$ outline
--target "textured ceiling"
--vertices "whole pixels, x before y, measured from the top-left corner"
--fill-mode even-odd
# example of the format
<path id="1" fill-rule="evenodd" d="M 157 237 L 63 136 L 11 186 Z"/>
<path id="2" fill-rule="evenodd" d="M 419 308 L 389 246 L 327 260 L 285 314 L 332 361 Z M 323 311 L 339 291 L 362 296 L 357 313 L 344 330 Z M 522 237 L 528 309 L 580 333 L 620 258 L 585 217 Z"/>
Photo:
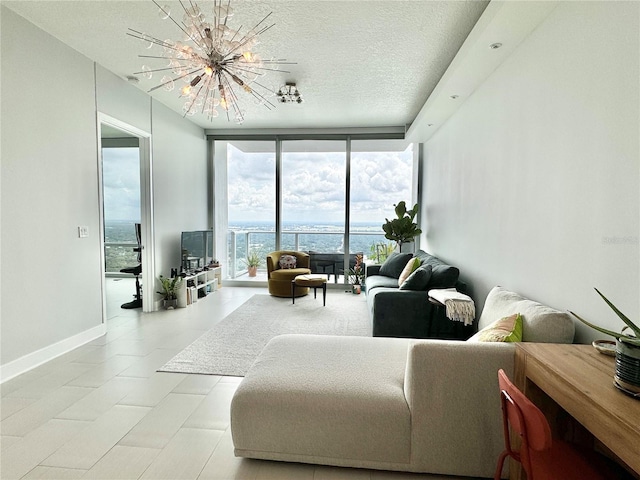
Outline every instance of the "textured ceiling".
<path id="1" fill-rule="evenodd" d="M 286 67 L 291 73 L 271 72 L 260 81 L 275 88 L 287 81 L 296 82 L 304 100 L 304 104 L 279 104 L 274 111 L 240 97 L 247 117 L 242 129 L 270 128 L 404 127 L 412 123 L 486 7 L 487 1 L 435 0 L 384 1 L 366 0 L 334 1 L 288 0 L 232 1 L 235 14 L 229 24 L 233 28 L 249 29 L 271 11 L 270 21 L 276 25 L 261 36 L 261 44 L 255 49 L 265 58 L 284 58 L 297 64 Z M 159 50 L 147 50 L 142 42 L 126 35 L 128 27 L 150 34 L 158 38 L 180 39 L 177 27 L 168 21 L 161 20 L 152 1 L 6 1 L 2 3 L 76 50 L 120 76 L 125 77 L 139 70 L 143 62 L 155 69 L 165 64 L 139 59 L 138 55 L 158 54 Z M 158 90 L 151 96 L 182 114 L 182 102 L 177 93 Z M 239 128 L 221 116 L 212 122 L 201 114 L 190 119 L 206 129 Z M 161 82 L 159 77 L 141 80 L 137 86 L 145 91 Z M 197 2 L 204 11 L 211 8 L 213 0 L 202 0 Z M 182 8 L 178 2 L 164 1 L 176 13 Z"/>

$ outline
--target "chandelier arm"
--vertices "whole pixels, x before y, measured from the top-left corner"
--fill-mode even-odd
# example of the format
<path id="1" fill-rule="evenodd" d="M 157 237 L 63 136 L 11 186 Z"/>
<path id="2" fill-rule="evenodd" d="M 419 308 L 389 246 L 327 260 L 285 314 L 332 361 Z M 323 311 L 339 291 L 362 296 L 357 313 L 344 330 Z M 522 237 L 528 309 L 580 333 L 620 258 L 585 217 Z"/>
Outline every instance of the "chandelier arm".
<path id="1" fill-rule="evenodd" d="M 128 29 L 133 32 L 137 34 L 137 35 L 132 34 L 127 32 L 126 34 L 133 37 L 141 40 L 150 42 L 157 45 L 168 48 L 173 46 L 148 34 L 138 32 L 132 29 Z"/>
<path id="2" fill-rule="evenodd" d="M 229 93 L 232 99 L 231 105 L 236 114 L 236 117 L 240 117 L 244 121 L 244 117 L 242 114 L 238 105 L 238 98 L 232 85 L 226 75 L 221 75 L 226 84 L 226 89 Z"/>
<path id="3" fill-rule="evenodd" d="M 201 113 L 203 114 L 206 112 L 204 112 L 206 105 L 207 101 L 207 97 L 209 97 L 214 89 L 209 88 L 212 81 L 213 77 L 213 76 L 210 76 L 206 83 L 206 89 L 205 91 L 203 104 Z"/>
<path id="4" fill-rule="evenodd" d="M 170 18 L 175 25 L 186 35 L 189 36 L 188 34 L 182 26 L 168 13 L 155 1 L 157 0 L 152 0 L 152 1 L 163 13 L 168 14 L 168 18 Z"/>
<path id="5" fill-rule="evenodd" d="M 170 83 L 175 81 L 180 80 L 199 71 L 201 69 L 199 68 L 172 79 L 168 81 L 154 87 L 147 91 L 147 93 L 150 93 Z"/>
<path id="6" fill-rule="evenodd" d="M 152 69 L 144 71 L 133 72 L 133 75 L 137 75 L 141 74 L 157 72 L 169 70 L 171 70 L 175 67 L 166 67 L 164 68 Z"/>
<path id="7" fill-rule="evenodd" d="M 205 36 L 203 36 L 202 32 L 200 27 L 202 27 L 202 22 L 200 21 L 198 26 L 195 21 L 195 17 L 190 16 L 183 4 L 181 0 L 180 0 L 180 4 L 185 12 L 191 19 L 191 26 L 195 28 L 200 36 L 201 39 L 204 43 Z M 206 52 L 206 48 L 201 44 L 191 37 L 191 35 L 187 34 L 188 36 L 200 50 Z M 192 9 L 199 8 L 196 4 L 194 4 L 192 0 L 189 0 Z M 185 29 L 189 27 L 183 22 Z"/>
<path id="8" fill-rule="evenodd" d="M 272 24 L 271 26 L 265 27 L 261 30 L 257 32 L 249 37 L 245 36 L 240 39 L 240 44 L 234 49 L 230 51 L 227 55 L 227 56 L 231 54 L 241 48 L 248 43 L 248 42 L 257 37 L 274 26 L 276 24 Z"/>
<path id="9" fill-rule="evenodd" d="M 252 89 L 251 94 L 256 98 L 262 99 L 265 103 L 262 104 L 269 110 L 273 109 L 271 107 L 275 108 L 276 106 L 268 100 L 268 98 L 263 95 L 255 90 L 256 89 Z"/>

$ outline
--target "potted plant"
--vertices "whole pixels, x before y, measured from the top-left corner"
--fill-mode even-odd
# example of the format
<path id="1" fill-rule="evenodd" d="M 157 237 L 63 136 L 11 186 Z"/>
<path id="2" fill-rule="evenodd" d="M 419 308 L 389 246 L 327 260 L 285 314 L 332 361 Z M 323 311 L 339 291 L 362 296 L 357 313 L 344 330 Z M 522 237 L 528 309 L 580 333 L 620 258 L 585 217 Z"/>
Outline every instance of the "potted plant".
<path id="1" fill-rule="evenodd" d="M 349 269 L 349 279 L 352 285 L 352 292 L 355 294 L 360 294 L 364 282 L 365 272 L 365 266 L 363 262 L 363 254 L 356 254 L 355 259 L 355 263 L 353 267 Z"/>
<path id="2" fill-rule="evenodd" d="M 389 242 L 378 242 L 370 246 L 371 257 L 375 264 L 382 264 L 394 250 L 396 247 L 393 243 Z"/>
<path id="3" fill-rule="evenodd" d="M 396 218 L 391 220 L 385 218 L 386 222 L 382 226 L 386 238 L 397 243 L 399 251 L 403 251 L 402 245 L 408 243 L 413 242 L 415 237 L 423 232 L 414 221 L 419 209 L 417 202 L 411 210 L 407 210 L 405 201 L 400 201 L 395 207 Z"/>
<path id="4" fill-rule="evenodd" d="M 243 259 L 248 269 L 248 273 L 250 277 L 255 277 L 257 273 L 257 269 L 262 263 L 262 257 L 260 257 L 256 251 L 253 250 L 247 253 L 247 259 Z"/>
<path id="5" fill-rule="evenodd" d="M 585 320 L 573 312 L 569 312 L 580 321 L 590 327 L 600 332 L 614 337 L 616 341 L 615 384 L 620 389 L 632 395 L 636 398 L 640 398 L 640 327 L 633 322 L 626 316 L 597 289 L 595 290 L 616 314 L 626 325 L 620 333 L 615 332 L 595 325 Z M 631 334 L 623 333 L 627 330 L 631 330 Z"/>
<path id="6" fill-rule="evenodd" d="M 176 276 L 172 278 L 167 278 L 160 275 L 158 279 L 159 279 L 162 289 L 162 291 L 158 291 L 157 293 L 163 296 L 163 307 L 166 309 L 173 309 L 177 307 L 178 301 L 178 297 L 177 299 L 178 292 L 182 285 L 183 278 L 180 276 Z"/>

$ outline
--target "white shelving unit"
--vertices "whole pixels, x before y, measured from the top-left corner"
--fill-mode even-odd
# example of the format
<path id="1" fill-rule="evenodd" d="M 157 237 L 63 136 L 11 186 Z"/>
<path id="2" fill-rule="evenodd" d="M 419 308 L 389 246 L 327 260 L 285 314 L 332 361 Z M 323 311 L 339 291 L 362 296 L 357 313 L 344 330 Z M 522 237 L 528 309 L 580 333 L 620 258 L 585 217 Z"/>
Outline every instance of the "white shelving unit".
<path id="1" fill-rule="evenodd" d="M 185 277 L 182 283 L 182 290 L 178 303 L 178 307 L 185 307 L 197 301 L 218 290 L 222 285 L 222 267 L 212 267 L 207 270 Z"/>

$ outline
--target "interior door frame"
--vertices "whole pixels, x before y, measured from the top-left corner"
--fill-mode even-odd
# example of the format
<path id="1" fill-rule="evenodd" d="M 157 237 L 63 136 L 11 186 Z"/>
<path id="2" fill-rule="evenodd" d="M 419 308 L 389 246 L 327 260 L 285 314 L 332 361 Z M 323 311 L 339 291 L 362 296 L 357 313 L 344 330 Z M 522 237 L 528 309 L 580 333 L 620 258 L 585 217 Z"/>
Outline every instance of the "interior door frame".
<path id="1" fill-rule="evenodd" d="M 155 266 L 153 210 L 152 166 L 151 143 L 151 133 L 142 130 L 101 112 L 98 112 L 98 137 L 99 213 L 101 256 L 101 272 L 103 315 L 103 324 L 107 317 L 106 309 L 105 260 L 104 221 L 104 208 L 102 142 L 101 135 L 102 125 L 107 125 L 123 131 L 139 139 L 140 173 L 141 223 L 142 261 L 142 278 L 146 280 L 148 288 L 142 288 L 143 312 L 154 312 L 155 301 L 154 300 Z"/>

